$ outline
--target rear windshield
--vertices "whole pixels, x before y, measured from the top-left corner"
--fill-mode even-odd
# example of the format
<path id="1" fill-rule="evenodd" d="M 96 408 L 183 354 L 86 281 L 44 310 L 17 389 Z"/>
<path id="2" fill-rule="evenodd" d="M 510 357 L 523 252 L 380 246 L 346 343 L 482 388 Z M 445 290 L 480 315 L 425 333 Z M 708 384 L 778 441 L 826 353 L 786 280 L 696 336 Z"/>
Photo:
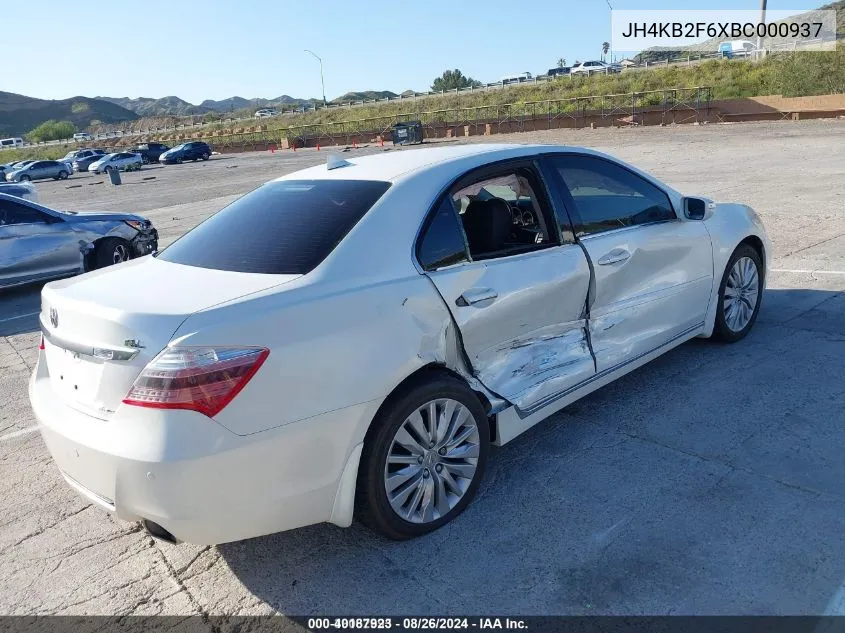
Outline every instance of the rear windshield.
<path id="1" fill-rule="evenodd" d="M 268 183 L 237 200 L 182 237 L 158 255 L 163 260 L 191 266 L 238 272 L 274 274 L 305 274 L 317 267 L 385 192 L 390 186 L 388 182 L 348 180 L 288 180 Z"/>

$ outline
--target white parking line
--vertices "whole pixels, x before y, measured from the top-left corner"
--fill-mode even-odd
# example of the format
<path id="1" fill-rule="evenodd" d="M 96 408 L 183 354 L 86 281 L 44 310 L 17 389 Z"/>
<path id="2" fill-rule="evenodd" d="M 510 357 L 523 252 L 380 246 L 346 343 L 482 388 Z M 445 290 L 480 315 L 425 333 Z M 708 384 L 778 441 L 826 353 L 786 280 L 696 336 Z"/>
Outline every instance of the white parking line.
<path id="1" fill-rule="evenodd" d="M 773 268 L 769 270 L 772 272 L 797 273 L 810 274 L 818 274 L 841 275 L 845 275 L 845 271 L 812 270 L 810 269 L 781 269 Z"/>
<path id="2" fill-rule="evenodd" d="M 0 436 L 0 442 L 5 441 L 12 439 L 38 431 L 38 426 L 34 426 L 30 427 Z"/>
<path id="3" fill-rule="evenodd" d="M 36 312 L 28 313 L 0 319 L 0 323 L 6 322 L 18 319 L 34 316 L 39 314 L 41 312 L 37 311 Z"/>

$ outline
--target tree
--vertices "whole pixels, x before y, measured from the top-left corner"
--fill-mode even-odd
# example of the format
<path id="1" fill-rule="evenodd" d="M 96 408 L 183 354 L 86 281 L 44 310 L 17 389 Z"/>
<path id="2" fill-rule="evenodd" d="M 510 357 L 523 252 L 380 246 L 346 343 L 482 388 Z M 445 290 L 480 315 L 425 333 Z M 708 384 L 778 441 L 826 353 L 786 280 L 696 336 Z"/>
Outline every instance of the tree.
<path id="1" fill-rule="evenodd" d="M 25 135 L 30 142 L 41 142 L 55 140 L 61 140 L 71 138 L 76 131 L 76 128 L 72 122 L 64 121 L 47 120 Z"/>
<path id="2" fill-rule="evenodd" d="M 602 60 L 604 60 L 610 48 L 610 44 L 609 43 L 605 41 L 602 45 Z"/>
<path id="3" fill-rule="evenodd" d="M 446 91 L 470 87 L 481 87 L 482 83 L 469 77 L 464 76 L 459 69 L 445 71 L 442 75 L 434 80 L 431 89 L 435 92 Z"/>
<path id="4" fill-rule="evenodd" d="M 557 62 L 557 66 L 558 68 L 562 68 L 566 67 L 566 60 L 564 57 L 560 57 Z"/>

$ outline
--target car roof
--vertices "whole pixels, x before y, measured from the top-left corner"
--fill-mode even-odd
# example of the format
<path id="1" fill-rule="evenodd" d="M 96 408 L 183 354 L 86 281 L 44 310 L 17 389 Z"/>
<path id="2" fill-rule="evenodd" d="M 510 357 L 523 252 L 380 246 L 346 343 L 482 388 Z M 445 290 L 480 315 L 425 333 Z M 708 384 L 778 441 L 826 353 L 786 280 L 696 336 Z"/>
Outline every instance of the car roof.
<path id="1" fill-rule="evenodd" d="M 667 192 L 679 203 L 681 194 L 654 176 L 616 157 L 586 147 L 542 144 L 486 144 L 480 143 L 390 151 L 368 156 L 355 157 L 335 156 L 349 162 L 348 166 L 328 169 L 326 163 L 288 174 L 274 180 L 369 180 L 390 182 L 395 184 L 399 181 L 428 176 L 444 182 L 459 177 L 462 173 L 500 161 L 531 157 L 541 154 L 572 154 L 587 155 L 608 160 L 638 175 Z"/>
<path id="2" fill-rule="evenodd" d="M 443 166 L 474 157 L 479 158 L 479 165 L 506 159 L 552 152 L 565 152 L 574 151 L 596 153 L 591 150 L 576 147 L 552 145 L 494 144 L 469 144 L 387 151 L 379 154 L 356 157 L 339 156 L 350 165 L 329 170 L 326 163 L 285 175 L 274 180 L 325 179 L 373 180 L 395 182 L 404 177 L 425 170 Z"/>

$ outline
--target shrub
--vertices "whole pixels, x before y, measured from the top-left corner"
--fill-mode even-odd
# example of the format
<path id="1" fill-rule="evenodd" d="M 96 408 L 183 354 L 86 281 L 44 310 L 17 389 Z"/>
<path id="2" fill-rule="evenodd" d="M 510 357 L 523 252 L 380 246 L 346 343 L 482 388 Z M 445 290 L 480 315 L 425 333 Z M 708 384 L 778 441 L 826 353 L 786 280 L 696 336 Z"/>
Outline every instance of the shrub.
<path id="1" fill-rule="evenodd" d="M 66 139 L 71 138 L 76 131 L 76 127 L 71 122 L 63 121 L 49 120 L 40 125 L 26 135 L 27 139 L 32 142 L 40 142 Z"/>

